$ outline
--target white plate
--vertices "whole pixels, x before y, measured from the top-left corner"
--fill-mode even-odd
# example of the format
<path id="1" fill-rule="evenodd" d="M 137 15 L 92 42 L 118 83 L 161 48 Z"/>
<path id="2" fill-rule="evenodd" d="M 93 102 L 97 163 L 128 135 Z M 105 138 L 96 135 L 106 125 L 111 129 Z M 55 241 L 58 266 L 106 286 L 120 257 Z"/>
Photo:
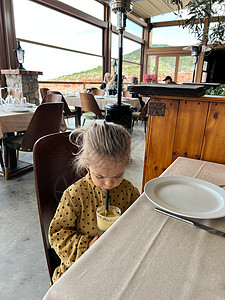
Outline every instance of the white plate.
<path id="1" fill-rule="evenodd" d="M 144 188 L 144 192 L 149 200 L 158 207 L 170 212 L 183 216 L 189 217 L 191 218 L 208 219 L 220 218 L 225 216 L 225 190 L 209 182 L 196 178 L 181 176 L 170 176 L 166 177 L 158 177 L 147 182 Z"/>

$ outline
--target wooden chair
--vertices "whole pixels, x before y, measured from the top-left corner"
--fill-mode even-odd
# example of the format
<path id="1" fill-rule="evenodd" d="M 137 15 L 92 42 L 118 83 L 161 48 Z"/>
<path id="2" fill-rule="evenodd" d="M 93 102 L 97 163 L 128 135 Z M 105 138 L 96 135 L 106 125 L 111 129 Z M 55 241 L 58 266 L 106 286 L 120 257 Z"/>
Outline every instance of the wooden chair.
<path id="1" fill-rule="evenodd" d="M 71 165 L 71 161 L 76 153 L 78 152 L 78 148 L 69 142 L 69 135 L 68 131 L 63 133 L 59 133 L 48 135 L 38 140 L 35 144 L 33 153 L 34 169 L 34 174 L 40 222 L 44 247 L 51 285 L 52 283 L 52 276 L 55 269 L 60 263 L 59 257 L 51 247 L 48 238 L 48 232 L 50 223 L 54 215 L 64 190 L 69 186 L 80 178 Z"/>
<path id="2" fill-rule="evenodd" d="M 46 96 L 48 92 L 50 89 L 48 88 L 40 88 L 40 92 L 42 100 L 43 101 L 45 96 Z"/>
<path id="3" fill-rule="evenodd" d="M 144 122 L 144 128 L 145 138 L 146 136 L 147 130 L 147 126 L 148 118 L 147 111 L 149 100 L 145 103 L 145 104 L 141 111 L 142 112 L 133 112 L 132 115 L 132 129 L 136 120 L 136 124 L 137 123 L 139 119 L 140 121 Z"/>
<path id="4" fill-rule="evenodd" d="M 93 90 L 92 94 L 95 96 L 96 95 L 104 96 L 104 90 L 100 90 L 97 89 Z"/>
<path id="5" fill-rule="evenodd" d="M 61 102 L 59 103 L 45 103 L 38 106 L 31 120 L 25 133 L 14 136 L 3 138 L 4 151 L 5 163 L 5 179 L 8 179 L 8 163 L 9 151 L 10 149 L 14 150 L 18 150 L 28 152 L 32 152 L 34 144 L 39 138 L 48 134 L 53 133 L 60 132 L 61 128 L 62 117 L 63 107 L 63 103 Z"/>
<path id="6" fill-rule="evenodd" d="M 128 91 L 123 91 L 123 97 L 128 97 L 132 98 L 132 93 L 131 93 Z"/>
<path id="7" fill-rule="evenodd" d="M 58 102 L 63 102 L 62 99 L 62 95 L 58 94 L 48 93 L 44 96 L 43 102 L 42 100 L 42 105 L 43 103 Z"/>
<path id="8" fill-rule="evenodd" d="M 50 91 L 49 90 L 48 95 L 54 94 L 52 95 L 61 95 L 62 99 L 62 101 L 64 104 L 64 117 L 68 119 L 69 118 L 75 118 L 75 127 L 79 127 L 80 125 L 80 121 L 81 113 L 79 108 L 71 108 L 69 107 L 67 102 L 63 95 L 58 91 Z"/>
<path id="9" fill-rule="evenodd" d="M 83 122 L 82 127 L 84 124 L 86 119 L 92 119 L 90 120 L 97 119 L 104 119 L 104 116 L 99 107 L 93 95 L 92 94 L 84 93 L 80 93 L 81 108 L 82 112 Z"/>

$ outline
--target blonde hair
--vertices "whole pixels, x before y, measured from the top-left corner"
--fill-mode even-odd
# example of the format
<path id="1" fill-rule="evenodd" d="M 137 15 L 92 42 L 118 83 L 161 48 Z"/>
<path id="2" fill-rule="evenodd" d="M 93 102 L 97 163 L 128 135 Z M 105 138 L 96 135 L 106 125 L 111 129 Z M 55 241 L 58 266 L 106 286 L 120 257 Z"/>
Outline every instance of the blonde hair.
<path id="1" fill-rule="evenodd" d="M 112 77 L 112 79 L 107 83 L 106 88 L 110 88 L 108 89 L 112 88 L 112 87 L 116 82 L 115 78 L 116 80 L 116 75 L 115 73 Z"/>
<path id="2" fill-rule="evenodd" d="M 110 76 L 111 78 L 111 74 L 109 73 L 105 73 L 103 82 L 106 83 L 106 78 Z"/>
<path id="3" fill-rule="evenodd" d="M 70 141 L 77 146 L 80 150 L 73 160 L 73 164 L 76 169 L 77 173 L 84 174 L 87 165 L 100 165 L 107 160 L 112 159 L 119 163 L 123 162 L 126 167 L 130 160 L 131 146 L 130 135 L 126 129 L 120 125 L 103 121 L 95 121 L 85 128 L 74 130 L 70 135 Z"/>

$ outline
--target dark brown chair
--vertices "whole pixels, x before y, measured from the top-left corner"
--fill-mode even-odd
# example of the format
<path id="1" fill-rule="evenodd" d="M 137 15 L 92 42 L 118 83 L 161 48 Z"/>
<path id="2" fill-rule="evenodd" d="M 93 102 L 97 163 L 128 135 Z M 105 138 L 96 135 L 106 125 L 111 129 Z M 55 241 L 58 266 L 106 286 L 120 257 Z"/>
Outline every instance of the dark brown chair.
<path id="1" fill-rule="evenodd" d="M 104 116 L 101 111 L 93 95 L 92 94 L 84 93 L 80 93 L 81 109 L 82 111 L 83 123 L 82 127 L 84 124 L 86 119 L 104 119 Z"/>
<path id="2" fill-rule="evenodd" d="M 48 88 L 40 88 L 40 92 L 42 100 L 43 101 L 45 96 L 46 96 L 48 92 L 50 89 Z"/>
<path id="3" fill-rule="evenodd" d="M 45 103 L 38 106 L 31 120 L 25 133 L 14 136 L 7 137 L 3 139 L 4 150 L 5 164 L 5 179 L 8 179 L 8 163 L 9 151 L 10 149 L 14 150 L 18 150 L 28 152 L 32 152 L 34 144 L 39 138 L 48 134 L 53 133 L 60 132 L 61 128 L 63 108 L 63 101 L 58 103 Z"/>
<path id="4" fill-rule="evenodd" d="M 147 112 L 148 104 L 150 100 L 148 100 L 145 104 L 141 111 L 142 112 L 133 112 L 132 115 L 132 129 L 136 120 L 136 124 L 139 120 L 143 122 L 144 122 L 144 127 L 145 139 L 146 137 L 147 127 L 148 117 Z"/>
<path id="5" fill-rule="evenodd" d="M 50 281 L 52 285 L 52 276 L 55 269 L 60 263 L 60 260 L 58 256 L 49 244 L 48 235 L 49 226 L 51 221 L 54 216 L 55 212 L 64 190 L 69 186 L 80 178 L 71 165 L 71 161 L 76 153 L 78 152 L 78 148 L 69 142 L 69 132 L 64 133 L 58 133 L 49 135 L 42 138 L 37 141 L 34 147 L 33 155 L 34 167 L 34 173 L 38 206 L 41 229 L 48 269 L 49 273 Z"/>
<path id="6" fill-rule="evenodd" d="M 105 96 L 104 95 L 104 90 L 100 90 L 97 89 L 93 90 L 92 94 L 95 95 Z"/>
<path id="7" fill-rule="evenodd" d="M 44 96 L 44 100 L 43 98 L 42 105 L 43 103 L 58 102 L 63 102 L 62 99 L 62 95 L 56 94 L 54 94 L 49 92 Z"/>
<path id="8" fill-rule="evenodd" d="M 80 125 L 80 119 L 81 113 L 79 108 L 74 108 L 72 109 L 69 107 L 67 102 L 63 95 L 58 91 L 50 91 L 49 90 L 48 95 L 52 94 L 57 95 L 61 95 L 62 99 L 62 101 L 64 104 L 64 117 L 68 119 L 69 118 L 75 118 L 75 127 L 79 127 Z"/>

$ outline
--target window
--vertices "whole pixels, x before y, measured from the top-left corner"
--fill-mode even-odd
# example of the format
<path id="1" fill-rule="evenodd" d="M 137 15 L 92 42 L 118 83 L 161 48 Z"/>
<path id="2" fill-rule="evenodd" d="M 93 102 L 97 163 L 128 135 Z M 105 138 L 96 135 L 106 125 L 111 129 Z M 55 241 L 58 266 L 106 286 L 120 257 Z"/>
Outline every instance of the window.
<path id="1" fill-rule="evenodd" d="M 61 50 L 43 46 L 40 46 L 33 44 L 21 42 L 22 49 L 26 49 L 25 56 L 24 66 L 26 70 L 42 71 L 44 75 L 39 76 L 39 80 L 47 80 L 54 79 L 58 78 L 60 80 L 65 79 L 63 80 L 67 81 L 71 80 L 69 75 L 80 72 L 85 71 L 88 77 L 91 77 L 91 74 L 89 70 L 96 68 L 95 72 L 98 73 L 102 74 L 102 58 Z M 82 64 L 79 64 L 81 60 Z M 97 72 L 97 67 L 99 68 Z"/>
<path id="2" fill-rule="evenodd" d="M 60 0 L 60 1 L 73 7 L 82 11 L 99 19 L 103 20 L 104 14 L 104 6 L 96 1 L 94 0 L 84 0 L 80 1 L 68 0 Z"/>
<path id="3" fill-rule="evenodd" d="M 135 76 L 140 77 L 140 63 L 141 49 L 141 45 L 126 38 L 123 38 L 123 75 L 126 76 L 126 80 L 130 82 L 130 80 L 131 76 Z M 111 55 L 113 59 L 118 59 L 118 35 L 114 34 L 112 36 L 112 53 Z M 112 63 L 113 64 L 114 60 Z"/>
<path id="4" fill-rule="evenodd" d="M 172 12 L 168 13 L 166 13 L 164 14 L 151 17 L 151 21 L 152 23 L 159 22 L 170 21 L 177 20 L 177 16 Z"/>
<path id="5" fill-rule="evenodd" d="M 162 22 L 178 20 L 179 18 L 176 14 L 174 14 L 178 12 L 176 10 L 175 13 L 171 12 L 155 16 L 151 17 L 151 22 L 153 23 L 158 22 Z M 180 13 L 182 14 L 182 19 L 185 19 L 187 16 L 188 9 L 184 9 L 179 12 Z"/>
<path id="6" fill-rule="evenodd" d="M 142 38 L 142 34 L 143 30 L 141 26 L 128 19 L 126 21 L 126 26 L 125 31 L 126 31 L 132 34 L 138 36 L 136 37 Z M 116 13 L 112 13 L 111 16 L 111 21 L 114 26 L 117 26 L 117 15 Z"/>
<path id="7" fill-rule="evenodd" d="M 140 63 L 141 47 L 140 43 L 134 42 L 126 38 L 123 38 L 123 60 L 126 60 L 130 62 Z M 118 58 L 118 36 L 117 34 L 113 34 L 112 37 L 112 52 L 111 54 L 112 58 Z"/>
<path id="8" fill-rule="evenodd" d="M 46 44 L 85 52 L 89 52 L 93 54 L 102 54 L 102 30 L 96 27 L 84 22 L 37 4 L 26 0 L 14 1 L 14 5 L 16 29 L 16 34 L 17 38 L 21 38 Z M 29 13 L 33 11 L 37 12 L 35 14 Z M 22 14 L 23 18 L 20 18 Z M 41 21 L 39 20 L 41 15 Z"/>
<path id="9" fill-rule="evenodd" d="M 194 35 L 189 33 L 187 29 L 182 29 L 181 27 L 177 26 L 171 26 L 169 27 L 154 28 L 153 30 L 152 37 L 152 47 L 159 47 L 178 46 L 193 45 L 197 43 L 197 41 L 194 37 Z"/>
<path id="10" fill-rule="evenodd" d="M 39 81 L 49 80 L 58 81 L 102 81 L 102 29 L 62 13 L 56 11 L 31 1 L 23 0 L 14 0 L 14 11 L 15 17 L 16 37 L 21 40 L 21 45 L 25 52 L 25 57 L 24 66 L 27 70 L 42 71 L 43 75 L 39 76 Z M 63 85 L 56 86 L 50 85 L 49 88 L 60 90 Z M 89 0 L 97 5 L 101 5 L 93 0 Z M 68 88 L 65 83 L 64 89 Z M 39 45 L 35 43 L 44 44 Z M 87 0 L 84 2 L 87 4 Z M 31 13 L 35 11 L 35 14 Z"/>
<path id="11" fill-rule="evenodd" d="M 149 54 L 148 59 L 148 69 L 147 73 L 150 74 L 155 74 L 156 58 L 157 57 L 152 55 L 150 56 Z"/>
<path id="12" fill-rule="evenodd" d="M 175 67 L 176 57 L 159 57 L 158 72 L 158 82 L 163 82 L 163 79 L 167 76 L 171 76 L 174 81 L 175 73 Z"/>
<path id="13" fill-rule="evenodd" d="M 194 65 L 194 57 L 190 56 L 184 56 L 179 58 L 179 65 L 178 70 L 177 83 L 192 82 L 193 73 Z"/>

